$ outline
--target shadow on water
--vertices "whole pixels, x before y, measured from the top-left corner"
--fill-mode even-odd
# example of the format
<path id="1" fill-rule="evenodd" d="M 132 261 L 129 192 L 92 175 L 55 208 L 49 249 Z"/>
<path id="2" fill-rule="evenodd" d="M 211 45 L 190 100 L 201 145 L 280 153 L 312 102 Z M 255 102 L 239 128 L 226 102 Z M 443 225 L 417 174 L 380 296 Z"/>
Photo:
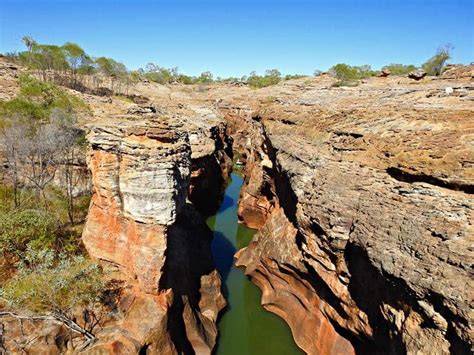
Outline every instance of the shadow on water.
<path id="1" fill-rule="evenodd" d="M 230 208 L 237 203 L 234 199 L 227 195 L 224 195 L 224 197 L 222 203 L 222 204 L 219 209 L 219 213 L 221 213 L 225 211 L 226 209 Z"/>
<path id="2" fill-rule="evenodd" d="M 244 270 L 234 267 L 234 255 L 237 250 L 248 245 L 256 231 L 238 223 L 237 212 L 237 203 L 243 180 L 240 176 L 233 174 L 226 188 L 223 202 L 217 214 L 208 218 L 207 223 L 214 233 L 212 245 L 213 258 L 216 266 L 221 275 L 223 292 L 229 305 L 218 320 L 219 337 L 213 353 L 217 355 L 260 355 L 275 354 L 289 355 L 302 353 L 294 342 L 289 328 L 284 321 L 277 316 L 264 310 L 261 304 L 261 291 L 245 276 Z"/>
<path id="3" fill-rule="evenodd" d="M 228 298 L 228 292 L 227 288 L 226 281 L 233 266 L 233 257 L 236 251 L 236 249 L 228 239 L 226 239 L 223 233 L 216 231 L 214 233 L 214 238 L 211 246 L 212 250 L 213 257 L 215 265 L 220 274 L 222 281 L 224 297 Z"/>

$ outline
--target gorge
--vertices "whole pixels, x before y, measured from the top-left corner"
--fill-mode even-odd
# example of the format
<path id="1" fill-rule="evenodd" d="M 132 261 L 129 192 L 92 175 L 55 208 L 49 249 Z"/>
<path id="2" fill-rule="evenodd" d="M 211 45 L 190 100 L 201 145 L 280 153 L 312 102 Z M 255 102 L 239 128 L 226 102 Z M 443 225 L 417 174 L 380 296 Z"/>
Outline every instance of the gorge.
<path id="1" fill-rule="evenodd" d="M 337 87 L 331 75 L 297 79 L 256 90 L 243 86 L 227 84 L 190 87 L 182 85 L 166 86 L 140 81 L 133 91 L 146 102 L 136 105 L 115 96 L 107 97 L 70 91 L 90 103 L 91 109 L 78 123 L 87 133 L 87 158 L 92 196 L 81 238 L 89 256 L 106 271 L 107 278 L 120 284 L 120 289 L 96 332 L 97 340 L 84 349 L 73 348 L 80 340 L 66 340 L 67 328 L 51 321 L 41 334 L 37 329 L 38 321 L 26 321 L 21 330 L 16 318 L 1 318 L 6 330 L 5 347 L 13 349 L 25 326 L 35 337 L 27 350 L 38 349 L 46 353 L 141 354 L 299 354 L 468 354 L 473 352 L 473 284 L 472 271 L 474 227 L 473 174 L 474 138 L 474 66 L 453 66 L 442 75 L 416 82 L 401 76 L 370 78 L 353 87 Z M 5 87 L 14 87 L 16 79 L 12 77 Z M 444 88 L 455 88 L 449 95 Z"/>
<path id="2" fill-rule="evenodd" d="M 240 189 L 244 179 L 234 172 L 226 189 L 222 204 L 217 214 L 208 218 L 208 224 L 214 232 L 214 237 L 212 245 L 212 250 L 216 266 L 222 278 L 223 292 L 228 302 L 228 307 L 224 311 L 218 323 L 219 336 L 215 351 L 216 354 L 255 354 L 268 353 L 301 354 L 292 338 L 291 334 L 286 324 L 278 317 L 264 310 L 260 305 L 261 291 L 247 279 L 242 270 L 233 265 L 234 254 L 237 250 L 248 245 L 254 234 L 256 232 L 238 223 L 237 206 Z"/>

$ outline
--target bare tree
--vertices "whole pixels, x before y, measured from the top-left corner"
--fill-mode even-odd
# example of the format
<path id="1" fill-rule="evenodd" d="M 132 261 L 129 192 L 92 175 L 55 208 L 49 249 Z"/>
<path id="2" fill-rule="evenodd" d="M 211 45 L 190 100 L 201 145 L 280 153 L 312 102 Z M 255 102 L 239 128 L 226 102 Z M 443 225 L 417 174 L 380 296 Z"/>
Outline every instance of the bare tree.
<path id="1" fill-rule="evenodd" d="M 68 205 L 68 216 L 71 224 L 74 224 L 74 213 L 76 189 L 81 180 L 82 177 L 80 165 L 80 160 L 84 153 L 83 149 L 84 147 L 82 143 L 83 131 L 81 130 L 70 127 L 64 127 L 63 132 L 61 146 L 63 154 L 62 155 L 63 159 L 61 163 L 64 174 L 65 188 Z"/>
<path id="2" fill-rule="evenodd" d="M 38 44 L 37 43 L 32 37 L 28 36 L 23 36 L 22 40 L 25 45 L 27 48 L 29 52 L 31 52 L 34 45 Z"/>
<path id="3" fill-rule="evenodd" d="M 80 161 L 84 154 L 84 131 L 80 129 L 73 127 L 75 120 L 75 116 L 63 110 L 56 109 L 52 112 L 51 119 L 51 124 L 60 131 L 56 139 L 56 146 L 58 150 L 59 156 L 57 163 L 61 166 L 61 170 L 63 174 L 64 179 L 66 196 L 68 204 L 68 216 L 71 224 L 74 224 L 74 214 L 75 192 L 76 188 L 80 182 L 82 177 L 80 165 Z"/>
<path id="4" fill-rule="evenodd" d="M 57 156 L 60 151 L 60 144 L 61 131 L 58 126 L 49 123 L 35 128 L 29 137 L 25 137 L 20 147 L 20 153 L 24 160 L 25 164 L 24 175 L 27 181 L 34 187 L 37 192 L 38 196 L 42 198 L 46 205 L 45 187 L 54 179 L 57 169 Z"/>
<path id="5" fill-rule="evenodd" d="M 24 119 L 11 120 L 2 130 L 2 135 L 5 155 L 7 162 L 7 173 L 12 183 L 15 207 L 20 205 L 20 188 L 24 185 L 28 185 L 36 190 L 38 196 L 46 204 L 46 199 L 45 189 L 54 179 L 59 167 L 63 167 L 68 203 L 69 216 L 72 224 L 74 220 L 73 213 L 74 207 L 73 194 L 80 177 L 75 167 L 81 152 L 79 141 L 83 135 L 81 130 L 76 129 L 69 125 L 65 118 L 65 114 L 53 112 L 50 123 L 37 126 L 33 123 Z M 60 121 L 57 116 L 62 116 Z"/>
<path id="6" fill-rule="evenodd" d="M 1 132 L 2 142 L 4 154 L 6 161 L 6 171 L 12 185 L 13 191 L 14 203 L 15 207 L 19 207 L 21 203 L 20 194 L 20 189 L 22 185 L 21 176 L 22 157 L 23 151 L 21 145 L 24 140 L 27 133 L 26 125 L 22 121 L 20 117 L 5 120 L 5 125 L 2 127 Z"/>

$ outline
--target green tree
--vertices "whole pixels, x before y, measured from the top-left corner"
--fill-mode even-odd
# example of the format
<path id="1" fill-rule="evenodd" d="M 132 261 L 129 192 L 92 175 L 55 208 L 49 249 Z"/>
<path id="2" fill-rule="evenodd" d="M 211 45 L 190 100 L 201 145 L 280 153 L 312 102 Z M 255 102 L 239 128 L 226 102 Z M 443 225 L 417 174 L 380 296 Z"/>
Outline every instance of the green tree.
<path id="1" fill-rule="evenodd" d="M 206 72 L 201 73 L 199 77 L 196 80 L 197 83 L 211 83 L 215 80 L 213 80 L 213 75 L 210 71 L 206 71 Z"/>
<path id="2" fill-rule="evenodd" d="M 104 57 L 100 57 L 95 59 L 95 63 L 101 73 L 102 73 L 110 78 L 110 90 L 113 92 L 119 92 L 120 90 L 121 83 L 128 79 L 128 72 L 126 66 L 123 64 L 114 60 L 115 59 Z"/>
<path id="3" fill-rule="evenodd" d="M 124 64 L 118 62 L 111 58 L 105 57 L 100 57 L 95 59 L 95 62 L 98 67 L 99 71 L 106 75 L 119 77 L 127 74 L 127 70 Z"/>
<path id="4" fill-rule="evenodd" d="M 33 44 L 31 51 L 22 53 L 20 57 L 23 57 L 26 61 L 26 63 L 30 68 L 38 70 L 41 74 L 44 81 L 48 80 L 48 72 L 50 71 L 54 74 L 53 79 L 54 81 L 58 73 L 69 69 L 69 65 L 67 61 L 64 53 L 61 47 L 55 45 Z"/>
<path id="5" fill-rule="evenodd" d="M 428 75 L 432 75 L 437 76 L 441 75 L 445 66 L 447 62 L 450 58 L 450 54 L 454 47 L 450 44 L 446 44 L 438 49 L 437 53 L 422 65 L 423 70 L 425 70 Z"/>
<path id="6" fill-rule="evenodd" d="M 249 76 L 247 77 L 246 81 L 249 86 L 256 88 L 260 88 L 277 84 L 282 80 L 280 71 L 276 69 L 270 69 L 265 71 L 265 76 L 256 75 L 258 74 L 255 72 L 251 72 Z"/>
<path id="7" fill-rule="evenodd" d="M 77 80 L 76 75 L 81 67 L 88 66 L 90 67 L 91 62 L 90 58 L 80 46 L 74 43 L 68 42 L 61 47 L 61 48 L 64 53 L 67 62 L 71 71 L 72 77 L 75 85 Z"/>
<path id="8" fill-rule="evenodd" d="M 281 72 L 277 69 L 269 69 L 265 71 L 265 76 L 267 77 L 274 78 L 278 79 L 281 78 Z"/>
<path id="9" fill-rule="evenodd" d="M 330 71 L 338 80 L 342 82 L 346 82 L 350 80 L 354 80 L 358 79 L 358 73 L 356 68 L 344 63 L 340 63 L 333 66 L 330 70 Z"/>

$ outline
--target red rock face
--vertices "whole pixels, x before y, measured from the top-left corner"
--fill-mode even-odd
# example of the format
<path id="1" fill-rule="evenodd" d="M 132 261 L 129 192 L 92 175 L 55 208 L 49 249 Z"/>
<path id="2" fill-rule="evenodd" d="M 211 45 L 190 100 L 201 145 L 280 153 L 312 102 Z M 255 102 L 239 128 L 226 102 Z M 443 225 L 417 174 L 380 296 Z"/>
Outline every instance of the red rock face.
<path id="1" fill-rule="evenodd" d="M 289 324 L 296 342 L 303 350 L 310 354 L 354 354 L 354 348 L 349 341 L 337 333 L 325 313 L 327 309 L 310 283 L 306 280 L 293 268 L 298 259 L 299 252 L 297 248 L 297 230 L 288 220 L 281 208 L 275 208 L 264 225 L 256 235 L 248 247 L 240 250 L 236 255 L 236 265 L 245 267 L 245 271 L 262 290 L 262 304 L 264 308 L 280 316 Z M 285 254 L 278 254 L 277 250 L 284 250 Z M 299 265 L 303 270 L 305 265 Z M 259 258 L 254 257 L 259 254 Z"/>
<path id="2" fill-rule="evenodd" d="M 149 133 L 137 134 L 146 128 L 125 127 L 111 134 L 106 130 L 94 129 L 89 136 L 90 144 L 96 148 L 89 153 L 88 162 L 92 176 L 93 194 L 88 217 L 83 233 L 83 240 L 90 256 L 119 265 L 130 278 L 137 278 L 140 287 L 147 293 L 157 293 L 162 268 L 165 261 L 165 252 L 167 244 L 167 224 L 173 223 L 183 204 L 185 190 L 179 186 L 186 186 L 189 172 L 190 158 L 190 150 L 184 137 L 176 137 L 174 142 L 170 143 L 151 138 Z M 183 175 L 175 174 L 173 170 L 178 170 L 181 164 Z M 163 130 L 163 137 L 168 137 L 169 131 Z M 144 162 L 143 156 L 151 157 Z"/>
<path id="3" fill-rule="evenodd" d="M 164 265 L 167 240 L 166 227 L 159 225 L 144 225 L 122 216 L 113 204 L 105 209 L 100 207 L 99 197 L 94 194 L 88 216 L 87 229 L 82 238 L 91 256 L 120 265 L 130 278 L 136 278 L 142 288 L 148 293 L 157 294 L 161 271 Z"/>
<path id="4" fill-rule="evenodd" d="M 239 219 L 245 222 L 246 225 L 251 228 L 258 229 L 263 226 L 274 206 L 274 201 L 271 200 L 274 193 L 274 187 L 273 182 L 267 172 L 268 167 L 263 166 L 260 161 L 256 161 L 251 157 L 255 156 L 252 154 L 246 163 L 246 171 L 244 184 L 241 190 L 239 201 L 238 212 Z"/>
<path id="5" fill-rule="evenodd" d="M 468 102 L 473 96 L 466 91 L 471 82 L 472 66 L 461 72 L 421 84 L 394 77 L 374 78 L 356 88 L 332 89 L 324 78 L 311 80 L 313 84 L 294 82 L 263 90 L 260 96 L 242 94 L 240 103 L 237 95 L 221 103 L 233 127 L 234 139 L 247 163 L 239 208 L 241 220 L 260 229 L 249 246 L 237 254 L 237 264 L 246 267 L 246 272 L 263 291 L 262 302 L 267 309 L 279 315 L 288 322 L 298 345 L 310 354 L 347 352 L 372 353 L 471 353 L 473 344 L 471 311 L 473 282 L 469 272 L 472 252 L 469 247 L 473 240 L 472 167 L 468 158 L 474 151 L 465 138 L 471 135 L 473 111 Z M 447 86 L 458 87 L 458 96 L 445 94 Z M 264 99 L 270 95 L 277 98 L 270 103 Z M 239 127 L 245 127 L 245 136 Z"/>
<path id="6" fill-rule="evenodd" d="M 188 134 L 161 121 L 159 124 L 134 122 L 94 128 L 88 137 L 91 146 L 88 163 L 92 175 L 93 195 L 83 235 L 84 244 L 92 257 L 117 266 L 127 286 L 119 301 L 119 321 L 110 321 L 98 335 L 99 341 L 90 351 L 113 353 L 134 353 L 141 351 L 160 354 L 189 353 L 211 354 L 217 335 L 216 321 L 219 311 L 226 305 L 220 290 L 220 277 L 214 268 L 210 248 L 212 234 L 202 217 L 192 204 L 184 202 L 188 191 L 192 161 Z M 215 156 L 224 155 L 223 147 L 216 144 L 209 137 L 209 150 L 204 150 L 201 145 L 200 159 L 215 160 Z M 210 173 L 220 174 L 228 168 L 224 166 Z M 204 165 L 203 175 L 208 173 Z"/>

